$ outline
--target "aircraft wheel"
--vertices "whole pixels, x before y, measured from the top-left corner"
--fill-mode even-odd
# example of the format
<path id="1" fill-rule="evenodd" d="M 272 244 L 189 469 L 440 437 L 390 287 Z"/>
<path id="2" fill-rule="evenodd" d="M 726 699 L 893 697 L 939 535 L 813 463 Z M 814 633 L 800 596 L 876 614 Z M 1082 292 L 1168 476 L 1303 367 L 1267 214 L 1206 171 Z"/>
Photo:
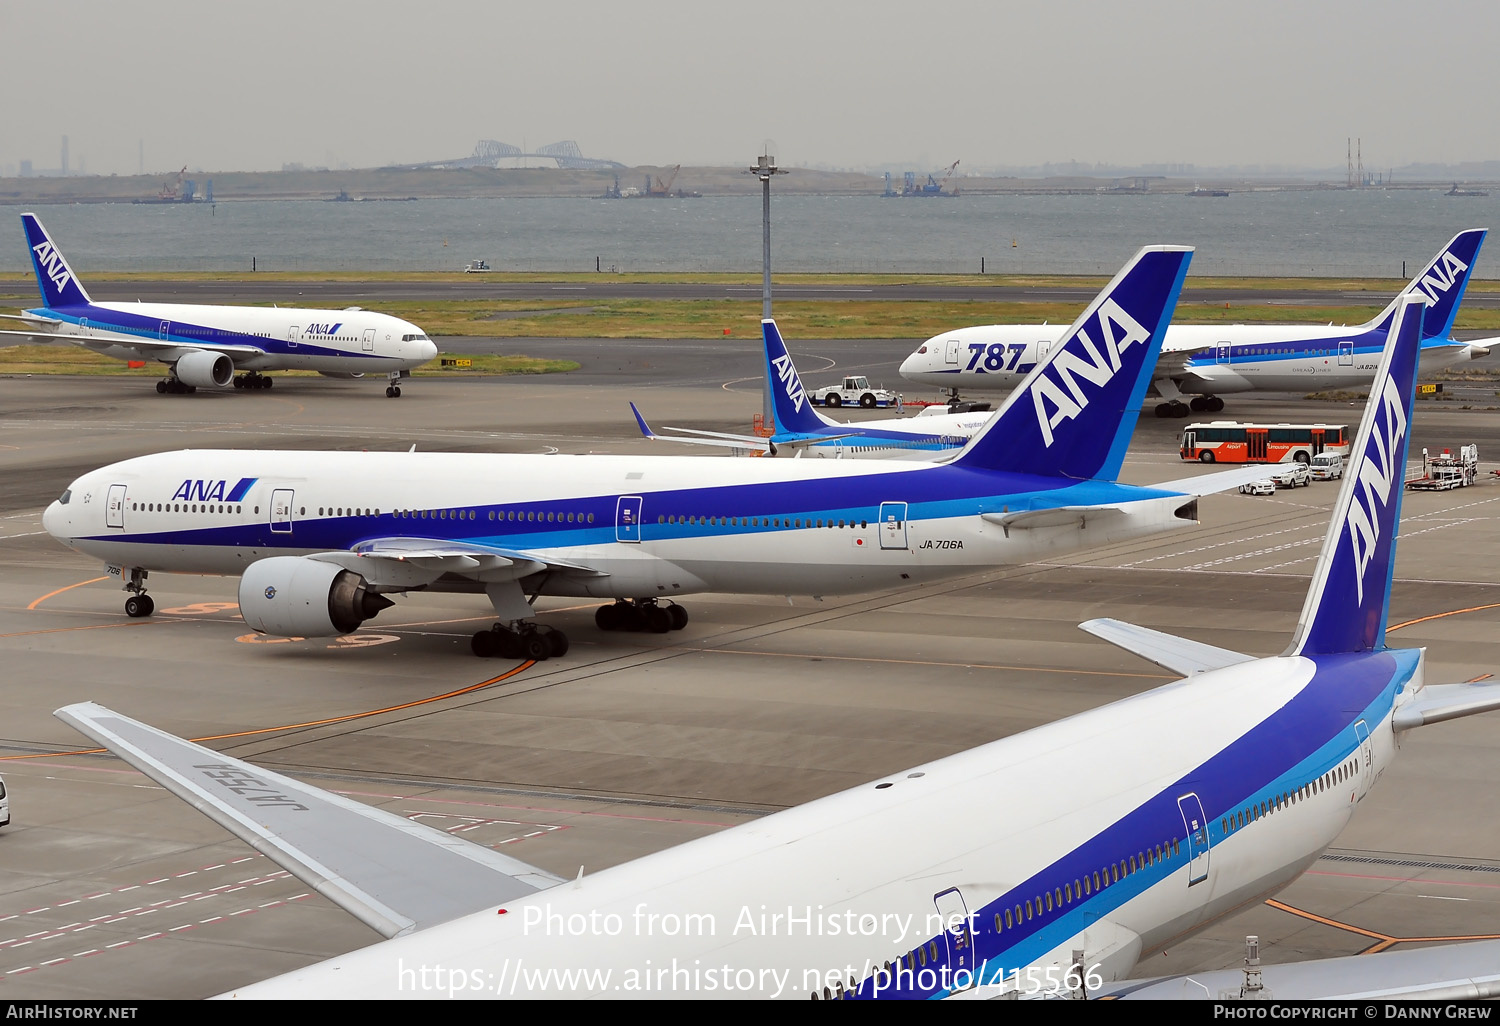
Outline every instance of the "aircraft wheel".
<path id="1" fill-rule="evenodd" d="M 619 630 L 634 632 L 638 632 L 646 629 L 646 620 L 644 608 L 634 604 L 624 604 L 617 607 L 620 614 Z"/>
<path id="2" fill-rule="evenodd" d="M 1191 400 L 1189 405 L 1192 412 L 1207 412 L 1211 410 L 1211 401 L 1208 397 L 1198 396 Z"/>
<path id="3" fill-rule="evenodd" d="M 154 610 L 154 601 L 147 595 L 133 595 L 125 601 L 125 613 L 132 618 L 142 618 L 150 616 Z"/>
<path id="4" fill-rule="evenodd" d="M 859 405 L 863 408 L 868 409 L 875 408 L 877 404 L 876 397 L 870 393 L 865 393 L 860 396 Z"/>
<path id="5" fill-rule="evenodd" d="M 644 610 L 645 629 L 653 633 L 661 634 L 666 633 L 672 629 L 673 618 L 666 608 L 658 606 L 652 606 Z"/>
<path id="6" fill-rule="evenodd" d="M 386 393 L 388 398 L 399 398 L 401 395 L 401 390 L 399 386 L 389 386 Z"/>
<path id="7" fill-rule="evenodd" d="M 546 637 L 537 632 L 533 631 L 519 637 L 522 654 L 525 658 L 535 661 L 543 661 L 550 657 L 551 647 Z"/>
<path id="8" fill-rule="evenodd" d="M 1157 417 L 1165 419 L 1173 415 L 1170 410 L 1170 404 L 1166 403 L 1161 403 L 1154 408 L 1154 412 Z"/>
<path id="9" fill-rule="evenodd" d="M 165 381 L 158 381 L 155 386 L 156 390 L 159 394 L 165 394 L 167 390 L 166 383 Z"/>
<path id="10" fill-rule="evenodd" d="M 558 658 L 564 656 L 570 648 L 570 643 L 565 633 L 557 630 L 553 630 L 544 635 L 549 647 L 550 658 Z"/>
<path id="11" fill-rule="evenodd" d="M 261 377 L 259 387 L 269 390 L 273 385 L 273 379 L 266 377 Z"/>
<path id="12" fill-rule="evenodd" d="M 237 376 L 232 380 L 233 387 L 237 390 L 244 390 L 245 385 L 243 376 Z"/>
<path id="13" fill-rule="evenodd" d="M 1223 410 L 1225 406 L 1224 400 L 1216 396 L 1212 396 L 1208 398 L 1209 404 L 1207 408 L 1207 412 L 1219 412 Z"/>
<path id="14" fill-rule="evenodd" d="M 831 393 L 825 397 L 824 405 L 830 407 L 841 407 L 842 403 L 842 399 L 839 394 Z"/>
<path id="15" fill-rule="evenodd" d="M 614 631 L 621 628 L 621 616 L 619 606 L 616 602 L 606 605 L 602 605 L 596 609 L 595 619 L 597 627 L 603 631 Z"/>
<path id="16" fill-rule="evenodd" d="M 1214 452 L 1205 450 L 1200 452 L 1199 457 L 1200 462 L 1210 464 L 1215 462 Z"/>
<path id="17" fill-rule="evenodd" d="M 672 630 L 681 630 L 686 626 L 689 620 L 689 615 L 686 609 L 679 605 L 673 604 L 668 607 L 668 612 L 672 621 Z"/>
<path id="18" fill-rule="evenodd" d="M 496 654 L 495 632 L 491 630 L 483 630 L 475 633 L 471 639 L 471 650 L 475 656 L 482 658 L 489 658 Z"/>

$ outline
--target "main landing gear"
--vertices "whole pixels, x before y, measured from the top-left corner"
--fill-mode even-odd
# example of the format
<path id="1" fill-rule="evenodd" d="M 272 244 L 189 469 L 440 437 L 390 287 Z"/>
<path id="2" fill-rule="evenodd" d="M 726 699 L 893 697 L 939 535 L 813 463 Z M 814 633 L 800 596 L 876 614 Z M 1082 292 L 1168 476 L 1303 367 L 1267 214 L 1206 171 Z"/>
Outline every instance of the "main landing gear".
<path id="1" fill-rule="evenodd" d="M 157 381 L 155 388 L 159 394 L 191 394 L 197 391 L 196 387 L 184 384 L 173 375 Z"/>
<path id="2" fill-rule="evenodd" d="M 154 611 L 154 601 L 146 592 L 145 581 L 147 577 L 147 571 L 132 567 L 129 573 L 129 579 L 122 589 L 132 593 L 125 603 L 125 613 L 132 618 L 140 618 L 149 617 Z"/>
<path id="3" fill-rule="evenodd" d="M 1222 411 L 1225 405 L 1223 400 L 1216 396 L 1196 396 L 1189 403 L 1177 399 L 1157 405 L 1154 409 L 1155 415 L 1160 418 L 1185 418 L 1191 413 L 1210 413 Z"/>
<path id="4" fill-rule="evenodd" d="M 471 639 L 471 648 L 474 654 L 482 658 L 526 659 L 540 661 L 565 655 L 569 648 L 569 641 L 564 633 L 553 628 L 529 624 L 515 624 L 513 629 L 497 622 L 488 630 L 476 632 Z"/>
<path id="5" fill-rule="evenodd" d="M 610 605 L 600 606 L 596 611 L 596 625 L 603 631 L 625 631 L 663 633 L 684 628 L 690 620 L 686 609 L 674 603 L 663 606 L 654 599 L 633 600 L 620 600 Z"/>
<path id="6" fill-rule="evenodd" d="M 273 385 L 273 379 L 254 371 L 234 377 L 232 386 L 237 389 L 270 389 Z"/>

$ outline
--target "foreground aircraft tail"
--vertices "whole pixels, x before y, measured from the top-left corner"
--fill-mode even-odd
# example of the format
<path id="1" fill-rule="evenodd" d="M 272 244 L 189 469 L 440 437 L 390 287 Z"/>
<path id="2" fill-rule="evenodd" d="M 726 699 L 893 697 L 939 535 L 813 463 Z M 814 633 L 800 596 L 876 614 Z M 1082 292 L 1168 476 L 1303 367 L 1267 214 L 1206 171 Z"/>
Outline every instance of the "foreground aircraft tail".
<path id="1" fill-rule="evenodd" d="M 37 281 L 45 306 L 49 308 L 83 306 L 90 304 L 91 300 L 65 259 L 34 214 L 22 212 L 21 217 Z"/>
<path id="2" fill-rule="evenodd" d="M 1472 268 L 1486 235 L 1485 229 L 1470 229 L 1459 233 L 1412 280 L 1381 314 L 1362 327 L 1369 330 L 1389 330 L 1403 299 L 1413 295 L 1424 298 L 1429 303 L 1422 319 L 1421 337 L 1446 339 L 1450 336 L 1459 305 L 1467 288 Z"/>
<path id="3" fill-rule="evenodd" d="M 1350 451 L 1342 487 L 1288 655 L 1313 655 L 1364 652 L 1383 648 L 1409 440 L 1420 345 L 1419 329 L 1426 300 L 1421 294 L 1403 296 L 1372 387 L 1354 447 Z"/>
<path id="4" fill-rule="evenodd" d="M 765 386 L 772 392 L 775 427 L 778 433 L 806 434 L 837 426 L 814 409 L 774 320 L 769 318 L 762 321 L 766 370 Z"/>
<path id="5" fill-rule="evenodd" d="M 991 421 L 952 461 L 954 466 L 1077 479 L 1114 480 L 1118 475 L 1192 255 L 1191 247 L 1145 247 L 1118 274 L 1009 397 Z"/>

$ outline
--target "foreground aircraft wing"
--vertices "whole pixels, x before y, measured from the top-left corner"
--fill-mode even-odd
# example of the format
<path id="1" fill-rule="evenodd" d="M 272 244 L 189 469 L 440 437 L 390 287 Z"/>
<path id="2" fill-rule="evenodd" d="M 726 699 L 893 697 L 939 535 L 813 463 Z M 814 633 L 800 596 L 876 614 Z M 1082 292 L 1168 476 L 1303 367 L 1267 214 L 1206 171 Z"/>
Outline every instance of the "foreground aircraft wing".
<path id="1" fill-rule="evenodd" d="M 18 337 L 45 344 L 62 342 L 93 349 L 123 347 L 138 350 L 143 356 L 175 351 L 180 354 L 201 350 L 219 353 L 232 357 L 241 357 L 264 354 L 264 350 L 257 346 L 213 343 L 193 344 L 138 337 L 122 338 L 108 338 L 62 334 L 56 331 L 42 330 L 29 331 L 0 329 L 0 336 Z"/>
<path id="2" fill-rule="evenodd" d="M 1500 998 L 1500 941 L 1486 940 L 1259 967 L 1260 991 L 1248 990 L 1245 969 L 1230 969 L 1108 984 L 1090 996 L 1104 999 L 1209 1000 L 1256 998 L 1271 1001 L 1414 999 L 1432 1001 L 1482 1000 Z"/>
<path id="3" fill-rule="evenodd" d="M 1171 671 L 1187 676 L 1240 663 L 1252 661 L 1253 657 L 1246 655 L 1109 618 L 1098 618 L 1079 624 L 1081 629 Z"/>
<path id="4" fill-rule="evenodd" d="M 667 427 L 662 429 L 700 437 L 666 436 L 660 435 L 651 429 L 636 406 L 632 401 L 630 406 L 643 436 L 651 441 L 673 441 L 692 444 L 726 447 L 751 451 L 759 455 L 774 451 L 775 447 L 769 438 Z"/>
<path id="5" fill-rule="evenodd" d="M 530 894 L 561 882 L 556 876 L 472 842 L 248 764 L 161 731 L 93 703 L 80 703 L 57 710 L 54 714 L 151 778 L 384 936 L 398 936 Z"/>
<path id="6" fill-rule="evenodd" d="M 355 549 L 313 553 L 308 558 L 336 564 L 360 574 L 377 590 L 400 590 L 428 583 L 445 574 L 455 574 L 489 582 L 509 581 L 545 570 L 594 577 L 609 576 L 605 572 L 586 565 L 558 559 L 547 554 L 447 540 L 397 536 L 361 542 Z"/>

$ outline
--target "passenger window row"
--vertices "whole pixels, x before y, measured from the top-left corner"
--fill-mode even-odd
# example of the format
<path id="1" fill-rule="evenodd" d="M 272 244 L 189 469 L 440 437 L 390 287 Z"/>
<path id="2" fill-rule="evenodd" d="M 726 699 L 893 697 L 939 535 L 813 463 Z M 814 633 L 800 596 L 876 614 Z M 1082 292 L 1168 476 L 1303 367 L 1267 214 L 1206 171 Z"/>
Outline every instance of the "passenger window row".
<path id="1" fill-rule="evenodd" d="M 852 528 L 856 526 L 853 520 L 840 519 L 836 522 L 831 518 L 747 517 L 700 516 L 692 515 L 658 515 L 656 523 L 661 524 L 686 524 L 698 526 L 719 526 L 775 528 Z M 868 526 L 867 521 L 860 520 L 857 527 L 864 528 Z"/>
<path id="2" fill-rule="evenodd" d="M 1352 758 L 1343 764 L 1307 784 L 1247 807 L 1221 819 L 1221 830 L 1226 836 L 1260 819 L 1307 799 L 1351 778 L 1358 767 L 1357 758 Z"/>

